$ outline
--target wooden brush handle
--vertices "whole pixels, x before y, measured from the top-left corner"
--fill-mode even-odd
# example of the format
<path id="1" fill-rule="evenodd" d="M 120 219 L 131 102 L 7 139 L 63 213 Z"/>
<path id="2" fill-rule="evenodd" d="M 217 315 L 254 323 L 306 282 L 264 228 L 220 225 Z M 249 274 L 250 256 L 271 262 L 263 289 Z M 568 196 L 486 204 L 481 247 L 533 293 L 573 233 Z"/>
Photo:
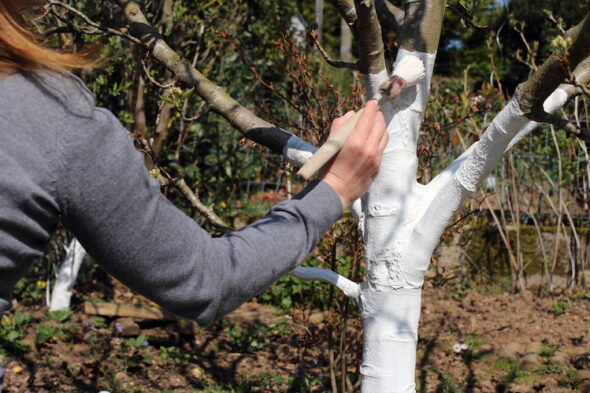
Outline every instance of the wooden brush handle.
<path id="1" fill-rule="evenodd" d="M 339 152 L 356 125 L 363 112 L 364 108 L 357 112 L 333 134 L 326 141 L 313 155 L 305 165 L 303 165 L 297 173 L 307 181 L 330 160 Z"/>

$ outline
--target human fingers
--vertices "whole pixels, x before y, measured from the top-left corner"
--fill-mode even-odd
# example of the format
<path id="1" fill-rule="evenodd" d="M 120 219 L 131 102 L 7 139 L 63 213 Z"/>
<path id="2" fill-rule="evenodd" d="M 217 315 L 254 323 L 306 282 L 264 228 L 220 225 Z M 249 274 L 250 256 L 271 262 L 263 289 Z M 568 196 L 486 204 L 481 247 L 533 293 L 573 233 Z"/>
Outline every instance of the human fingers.
<path id="1" fill-rule="evenodd" d="M 353 116 L 355 112 L 353 111 L 349 111 L 342 116 L 337 118 L 333 120 L 330 129 L 330 136 L 334 133 L 341 127 Z"/>
<path id="2" fill-rule="evenodd" d="M 362 114 L 359 119 L 353 132 L 358 139 L 367 140 L 368 137 L 372 130 L 375 115 L 378 110 L 377 100 L 371 99 L 366 103 Z"/>

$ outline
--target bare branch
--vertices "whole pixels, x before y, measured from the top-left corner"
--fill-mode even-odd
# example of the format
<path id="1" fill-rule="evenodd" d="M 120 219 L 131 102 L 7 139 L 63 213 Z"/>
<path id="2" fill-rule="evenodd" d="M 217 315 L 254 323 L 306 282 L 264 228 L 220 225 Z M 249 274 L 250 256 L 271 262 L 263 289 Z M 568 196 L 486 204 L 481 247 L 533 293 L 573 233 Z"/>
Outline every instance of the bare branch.
<path id="1" fill-rule="evenodd" d="M 328 0 L 337 10 L 341 16 L 346 22 L 355 36 L 356 36 L 356 24 L 358 17 L 355 6 L 353 0 Z"/>
<path id="2" fill-rule="evenodd" d="M 145 74 L 149 81 L 153 84 L 163 89 L 167 89 L 172 87 L 176 84 L 174 81 L 166 84 L 165 85 L 158 82 L 150 73 L 148 69 L 144 59 L 142 59 L 141 62 L 142 67 Z"/>
<path id="3" fill-rule="evenodd" d="M 590 144 L 590 130 L 580 127 L 573 122 L 566 119 L 543 111 L 544 112 L 535 112 L 529 116 L 530 119 L 539 122 L 543 122 L 548 123 L 553 125 L 557 128 L 565 130 L 568 133 L 573 135 Z"/>
<path id="4" fill-rule="evenodd" d="M 153 57 L 159 61 L 175 75 L 177 79 L 190 86 L 194 87 L 196 92 L 210 105 L 211 109 L 228 120 L 232 126 L 241 132 L 248 138 L 281 154 L 292 134 L 258 117 L 251 111 L 229 96 L 225 90 L 208 79 L 187 61 L 169 47 L 160 34 L 148 23 L 137 2 L 133 1 L 117 0 L 118 4 L 122 7 L 129 22 L 129 28 L 132 35 L 140 40 L 148 49 Z"/>
<path id="5" fill-rule="evenodd" d="M 72 30 L 77 31 L 75 30 L 82 31 L 87 34 L 97 34 L 114 35 L 122 37 L 127 39 L 139 45 L 143 45 L 143 43 L 138 39 L 127 33 L 123 31 L 107 27 L 104 27 L 93 21 L 86 15 L 77 9 L 73 7 L 68 4 L 60 2 L 61 1 L 50 0 L 47 5 L 61 7 L 73 13 L 79 17 L 87 24 L 93 28 L 92 30 L 87 30 L 77 29 L 70 24 L 69 26 Z"/>
<path id="6" fill-rule="evenodd" d="M 331 59 L 329 55 L 325 49 L 321 44 L 319 40 L 318 30 L 314 29 L 310 33 L 311 38 L 322 56 L 327 63 L 336 68 L 347 68 L 358 71 L 359 67 L 357 63 L 353 63 L 335 60 Z"/>
<path id="7" fill-rule="evenodd" d="M 486 25 L 480 25 L 476 24 L 473 20 L 473 16 L 462 7 L 460 6 L 458 7 L 453 5 L 449 5 L 445 6 L 454 14 L 459 17 L 464 25 L 478 29 L 485 29 L 489 27 Z"/>
<path id="8" fill-rule="evenodd" d="M 153 159 L 157 158 L 161 153 L 163 149 L 164 144 L 169 134 L 172 112 L 174 105 L 161 99 L 156 121 L 155 136 L 152 143 L 152 147 L 154 156 Z M 170 89 L 165 89 L 163 96 L 168 97 L 170 96 Z"/>
<path id="9" fill-rule="evenodd" d="M 177 187 L 190 202 L 192 206 L 210 222 L 225 233 L 231 231 L 231 228 L 218 216 L 214 212 L 211 208 L 202 203 L 195 192 L 186 184 L 185 180 L 181 178 L 169 179 L 159 174 L 157 177 L 158 182 L 163 186 L 167 186 L 171 185 Z"/>

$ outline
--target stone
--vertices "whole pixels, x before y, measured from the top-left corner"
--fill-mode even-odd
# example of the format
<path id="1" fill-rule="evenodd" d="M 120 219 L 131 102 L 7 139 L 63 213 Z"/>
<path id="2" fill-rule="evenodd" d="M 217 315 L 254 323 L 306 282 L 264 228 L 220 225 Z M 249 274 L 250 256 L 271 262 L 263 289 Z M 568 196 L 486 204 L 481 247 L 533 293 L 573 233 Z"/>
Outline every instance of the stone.
<path id="1" fill-rule="evenodd" d="M 124 337 L 137 336 L 141 334 L 141 330 L 138 324 L 131 318 L 118 318 L 112 323 L 119 335 Z"/>
<path id="2" fill-rule="evenodd" d="M 551 356 L 550 361 L 552 364 L 556 364 L 566 368 L 570 366 L 570 357 L 567 353 L 560 351 L 556 351 L 552 357 Z"/>
<path id="3" fill-rule="evenodd" d="M 511 360 L 517 360 L 521 355 L 524 351 L 522 345 L 518 343 L 510 343 L 500 348 L 498 352 L 498 356 L 500 359 Z"/>
<path id="4" fill-rule="evenodd" d="M 194 378 L 198 380 L 202 379 L 205 375 L 204 371 L 198 366 L 193 365 L 189 365 L 188 370 L 190 375 Z"/>
<path id="5" fill-rule="evenodd" d="M 532 342 L 527 345 L 524 353 L 522 357 L 519 361 L 519 364 L 523 369 L 528 370 L 534 367 L 538 366 L 542 363 L 542 359 L 539 353 L 541 349 L 542 344 L 538 342 Z"/>
<path id="6" fill-rule="evenodd" d="M 573 380 L 581 382 L 585 381 L 590 382 L 590 370 L 575 370 L 575 371 L 572 377 Z"/>

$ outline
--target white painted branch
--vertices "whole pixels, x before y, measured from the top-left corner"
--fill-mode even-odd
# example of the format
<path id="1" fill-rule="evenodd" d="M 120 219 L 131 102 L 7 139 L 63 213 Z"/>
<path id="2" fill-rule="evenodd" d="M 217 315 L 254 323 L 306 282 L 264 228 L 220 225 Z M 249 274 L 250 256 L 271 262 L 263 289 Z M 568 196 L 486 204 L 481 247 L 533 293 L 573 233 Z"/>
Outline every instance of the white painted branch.
<path id="1" fill-rule="evenodd" d="M 480 140 L 472 145 L 458 158 L 428 184 L 423 200 L 425 208 L 420 214 L 420 223 L 415 230 L 423 236 L 437 240 L 456 211 L 466 199 L 491 172 L 501 158 L 503 154 L 536 128 L 539 124 L 526 118 L 519 109 L 516 100 L 512 99 L 507 105 L 494 119 L 482 136 Z M 564 88 L 559 87 L 544 101 L 544 109 L 548 112 L 554 112 L 566 103 L 570 96 Z"/>
<path id="2" fill-rule="evenodd" d="M 546 99 L 543 105 L 545 111 L 549 113 L 553 113 L 564 105 L 570 97 L 569 97 L 567 92 L 563 88 L 559 87 Z M 521 140 L 531 132 L 538 127 L 538 123 L 534 121 L 531 121 L 523 127 L 517 134 L 510 143 L 506 149 L 506 151 L 509 150 L 517 143 Z"/>
<path id="3" fill-rule="evenodd" d="M 63 263 L 59 270 L 51 297 L 50 304 L 50 311 L 63 310 L 68 310 L 70 307 L 71 298 L 74 284 L 78 275 L 82 263 L 87 254 L 85 250 L 79 242 L 74 238 L 70 243 Z"/>
<path id="4" fill-rule="evenodd" d="M 282 153 L 284 157 L 290 161 L 295 165 L 299 167 L 303 166 L 313 155 L 317 149 L 317 148 L 309 144 L 296 136 L 293 136 L 288 139 L 287 143 L 283 149 Z"/>
<path id="5" fill-rule="evenodd" d="M 315 280 L 321 281 L 332 285 L 343 291 L 346 296 L 356 301 L 358 301 L 360 294 L 360 285 L 338 274 L 331 270 L 327 269 L 308 267 L 299 267 L 290 272 L 290 274 L 302 280 L 310 281 Z"/>
<path id="6" fill-rule="evenodd" d="M 515 99 L 512 99 L 500 113 L 493 120 L 479 140 L 470 147 L 425 187 L 421 209 L 417 214 L 416 236 L 429 240 L 429 252 L 433 251 L 441 235 L 452 216 L 470 194 L 476 190 L 481 181 L 485 179 L 497 164 L 509 144 L 521 129 L 528 123 L 528 119 L 523 115 Z"/>

